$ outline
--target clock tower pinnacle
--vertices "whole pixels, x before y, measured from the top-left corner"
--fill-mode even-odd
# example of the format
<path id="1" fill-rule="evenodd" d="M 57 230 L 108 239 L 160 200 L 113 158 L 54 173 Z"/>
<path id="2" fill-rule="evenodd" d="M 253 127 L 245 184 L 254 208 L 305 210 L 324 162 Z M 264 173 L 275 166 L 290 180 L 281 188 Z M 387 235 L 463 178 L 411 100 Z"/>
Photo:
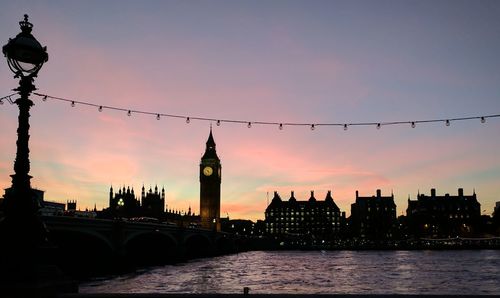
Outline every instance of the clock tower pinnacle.
<path id="1" fill-rule="evenodd" d="M 201 159 L 200 166 L 200 210 L 201 224 L 202 228 L 213 230 L 220 231 L 220 207 L 221 173 L 221 164 L 216 152 L 216 144 L 213 137 L 212 128 L 210 128 L 210 133 L 206 145 L 205 152 Z"/>

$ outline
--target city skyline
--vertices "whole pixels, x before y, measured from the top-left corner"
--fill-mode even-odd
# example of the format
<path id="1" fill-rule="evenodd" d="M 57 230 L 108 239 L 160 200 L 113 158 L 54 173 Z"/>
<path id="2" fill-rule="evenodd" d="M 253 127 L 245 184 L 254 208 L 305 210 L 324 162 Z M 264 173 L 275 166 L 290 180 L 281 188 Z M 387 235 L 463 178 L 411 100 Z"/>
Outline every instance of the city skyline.
<path id="1" fill-rule="evenodd" d="M 260 1 L 249 3 L 234 3 L 230 1 L 192 2 L 177 1 L 117 2 L 0 1 L 0 39 L 5 43 L 19 32 L 18 23 L 26 12 L 34 25 L 33 34 L 48 48 L 49 58 L 35 82 L 39 93 L 123 108 L 218 119 L 239 119 L 251 121 L 326 123 L 405 121 L 491 115 L 500 113 L 500 61 L 497 57 L 500 50 L 500 3 L 492 1 L 407 1 L 346 2 L 342 1 Z M 222 123 L 219 127 L 212 122 L 218 153 L 222 164 L 221 217 L 263 219 L 267 203 L 266 193 L 280 192 L 284 200 L 292 190 L 301 201 L 313 190 L 321 200 L 329 189 L 337 205 L 348 213 L 356 191 L 368 196 L 380 188 L 383 194 L 394 192 L 398 216 L 405 212 L 407 199 L 435 188 L 439 194 L 455 194 L 460 187 L 469 195 L 475 188 L 482 211 L 489 215 L 500 198 L 499 118 L 492 118 L 483 123 L 478 120 L 452 122 L 449 128 L 442 123 L 373 127 L 317 127 L 313 132 L 309 127 L 271 126 Z M 44 102 L 32 94 L 35 105 L 31 111 L 30 150 L 32 186 L 46 191 L 46 200 L 60 201 L 77 200 L 80 208 L 107 208 L 109 186 L 165 186 L 167 205 L 186 211 L 190 205 L 199 214 L 199 160 L 203 153 L 210 122 L 162 118 L 105 110 L 100 113 L 94 108 L 48 100 Z M 0 188 L 10 188 L 15 149 L 17 110 L 15 106 L 5 102 L 0 107 Z M 5 62 L 0 69 L 0 97 L 11 93 L 17 84 Z"/>

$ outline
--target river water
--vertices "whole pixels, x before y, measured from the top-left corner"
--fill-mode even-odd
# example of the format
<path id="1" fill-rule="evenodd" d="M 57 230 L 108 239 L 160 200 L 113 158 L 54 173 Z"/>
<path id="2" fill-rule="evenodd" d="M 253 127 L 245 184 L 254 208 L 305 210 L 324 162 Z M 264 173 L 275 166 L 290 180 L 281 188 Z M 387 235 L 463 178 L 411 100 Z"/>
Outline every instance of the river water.
<path id="1" fill-rule="evenodd" d="M 295 294 L 480 294 L 500 294 L 500 250 L 452 250 L 448 251 L 267 251 L 256 251 L 218 257 L 194 260 L 182 264 L 148 268 L 134 273 L 108 278 L 95 279 L 80 285 L 80 293 L 243 293 L 243 287 L 250 287 L 250 293 Z"/>

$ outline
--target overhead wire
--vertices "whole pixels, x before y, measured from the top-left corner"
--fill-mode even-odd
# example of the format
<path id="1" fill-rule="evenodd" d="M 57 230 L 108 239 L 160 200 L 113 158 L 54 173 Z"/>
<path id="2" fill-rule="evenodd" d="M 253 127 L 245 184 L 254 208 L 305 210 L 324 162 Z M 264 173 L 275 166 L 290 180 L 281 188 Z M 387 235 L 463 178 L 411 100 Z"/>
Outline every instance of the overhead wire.
<path id="1" fill-rule="evenodd" d="M 169 113 L 163 113 L 134 109 L 113 106 L 109 105 L 99 104 L 78 100 L 59 97 L 41 93 L 34 92 L 33 94 L 42 98 L 42 102 L 48 99 L 70 103 L 71 107 L 78 105 L 94 107 L 100 112 L 104 110 L 109 110 L 125 112 L 129 116 L 136 114 L 154 116 L 158 121 L 162 118 L 168 118 L 185 119 L 186 124 L 192 121 L 202 121 L 215 122 L 218 127 L 223 123 L 243 124 L 250 128 L 255 125 L 268 125 L 277 126 L 281 131 L 287 126 L 306 126 L 313 130 L 321 126 L 337 126 L 347 130 L 349 126 L 374 126 L 379 130 L 382 126 L 409 125 L 411 128 L 415 128 L 417 124 L 432 123 L 444 123 L 446 126 L 450 126 L 451 122 L 473 120 L 480 120 L 481 123 L 485 123 L 487 118 L 495 118 L 500 117 L 500 114 L 494 114 L 477 116 L 459 117 L 452 117 L 446 118 L 399 121 L 358 122 L 337 123 L 321 122 L 308 123 L 302 122 L 258 121 L 254 120 L 226 119 L 216 118 L 173 114 Z M 0 104 L 3 104 L 3 100 L 6 99 L 13 105 L 11 97 L 17 94 L 11 94 L 0 98 Z"/>

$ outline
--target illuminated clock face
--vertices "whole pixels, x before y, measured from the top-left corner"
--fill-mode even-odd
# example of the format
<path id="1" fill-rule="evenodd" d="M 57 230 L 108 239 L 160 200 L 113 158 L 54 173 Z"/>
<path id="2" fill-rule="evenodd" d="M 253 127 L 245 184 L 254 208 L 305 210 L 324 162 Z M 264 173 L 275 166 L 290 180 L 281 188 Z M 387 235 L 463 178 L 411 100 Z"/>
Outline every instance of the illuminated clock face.
<path id="1" fill-rule="evenodd" d="M 213 169 L 211 167 L 207 166 L 203 169 L 203 174 L 206 176 L 211 176 L 213 172 Z"/>

